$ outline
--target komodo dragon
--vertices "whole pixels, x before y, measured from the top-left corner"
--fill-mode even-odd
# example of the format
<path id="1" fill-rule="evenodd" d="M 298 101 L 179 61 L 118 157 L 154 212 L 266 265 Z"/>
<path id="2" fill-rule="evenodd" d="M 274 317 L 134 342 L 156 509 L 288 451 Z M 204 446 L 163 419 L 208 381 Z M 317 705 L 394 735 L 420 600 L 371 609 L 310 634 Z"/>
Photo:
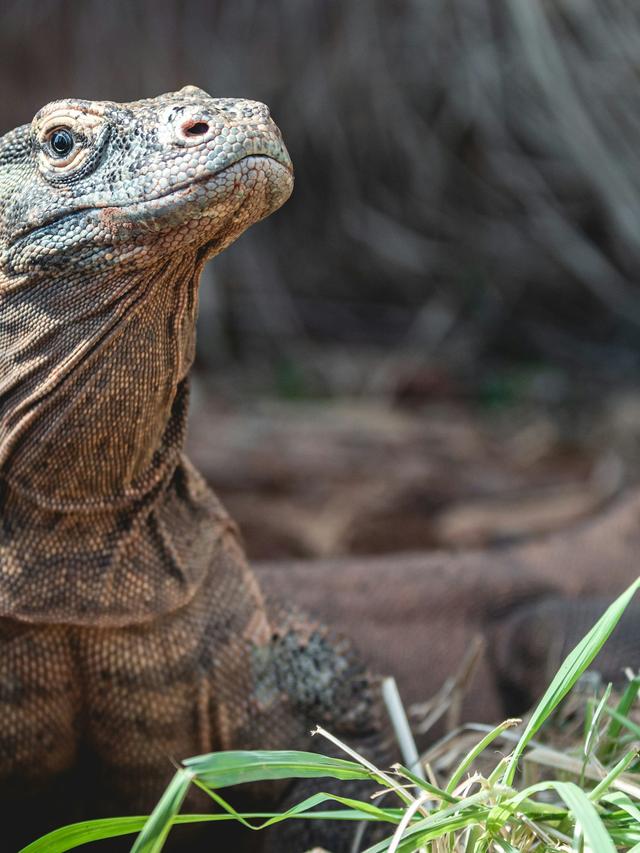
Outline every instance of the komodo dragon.
<path id="1" fill-rule="evenodd" d="M 313 622 L 268 608 L 244 558 L 233 523 L 182 453 L 188 397 L 187 374 L 193 360 L 198 281 L 205 262 L 288 199 L 293 183 L 291 161 L 265 105 L 245 100 L 215 99 L 193 86 L 179 92 L 128 104 L 65 99 L 45 106 L 29 124 L 0 138 L 0 802 L 3 850 L 12 850 L 44 829 L 74 818 L 149 811 L 174 771 L 172 760 L 218 749 L 310 747 L 309 729 L 320 722 L 365 752 L 383 758 L 387 738 L 377 686 L 342 641 L 334 643 Z M 349 836 L 325 823 L 293 822 L 261 836 L 268 850 L 304 850 L 316 843 L 338 853 L 348 850 Z M 222 850 L 233 827 L 221 824 L 207 829 Z M 252 809 L 268 807 L 272 786 L 258 791 Z M 293 800 L 303 796 L 308 783 L 289 793 Z M 27 813 L 24 797 L 30 792 L 37 798 Z M 255 846 L 256 834 L 240 831 Z"/>
<path id="2" fill-rule="evenodd" d="M 38 798 L 28 820 L 27 841 L 45 825 L 103 813 L 131 813 L 151 808 L 173 770 L 170 759 L 221 748 L 309 748 L 307 730 L 318 721 L 378 759 L 385 755 L 387 734 L 377 684 L 343 642 L 335 641 L 312 621 L 267 603 L 245 562 L 234 525 L 182 453 L 187 403 L 187 374 L 193 358 L 198 279 L 204 263 L 287 199 L 292 187 L 291 165 L 278 131 L 262 104 L 211 97 L 189 86 L 180 92 L 130 104 L 68 100 L 47 105 L 33 121 L 0 138 L 0 797 L 4 849 L 16 849 L 29 794 Z M 505 636 L 540 638 L 534 621 L 556 614 L 516 607 L 531 598 L 570 591 L 570 573 L 556 563 L 537 579 L 532 565 L 487 556 L 390 562 L 393 574 L 376 565 L 344 569 L 342 587 L 333 587 L 334 615 L 359 587 L 379 603 L 365 579 L 382 581 L 389 612 L 412 613 L 419 633 L 405 633 L 400 648 L 419 640 L 410 657 L 417 667 L 406 679 L 418 687 L 431 671 L 447 671 L 461 638 L 455 627 L 480 604 L 482 619 L 498 601 Z M 337 853 L 349 849 L 350 838 L 327 823 L 290 823 L 263 836 L 265 849 L 295 852 L 317 843 Z M 308 570 L 292 570 L 291 580 L 265 569 L 267 587 L 303 598 Z M 592 572 L 582 592 L 610 591 L 611 579 Z M 522 675 L 522 657 L 504 655 L 504 675 Z M 439 611 L 441 636 L 453 639 L 437 646 L 429 618 Z M 223 850 L 228 829 L 217 826 L 214 837 Z M 455 589 L 467 596 L 465 608 L 455 608 Z M 262 809 L 268 807 L 267 788 L 256 792 Z M 292 801 L 305 793 L 299 784 L 286 794 Z M 412 607 L 392 607 L 395 595 Z"/>

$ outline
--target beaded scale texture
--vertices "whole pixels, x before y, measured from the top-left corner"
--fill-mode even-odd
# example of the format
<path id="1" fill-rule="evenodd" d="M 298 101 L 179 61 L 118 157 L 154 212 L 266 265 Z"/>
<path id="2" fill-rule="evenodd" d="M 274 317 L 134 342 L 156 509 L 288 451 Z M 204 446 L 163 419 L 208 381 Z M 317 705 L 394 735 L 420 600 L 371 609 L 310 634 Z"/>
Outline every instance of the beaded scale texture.
<path id="1" fill-rule="evenodd" d="M 66 100 L 44 106 L 31 123 L 0 137 L 0 788 L 0 812 L 10 828 L 13 806 L 36 794 L 41 808 L 58 786 L 77 785 L 73 818 L 149 810 L 174 771 L 172 760 L 217 749 L 308 748 L 308 728 L 320 722 L 364 749 L 376 747 L 383 730 L 377 687 L 344 644 L 334 642 L 319 625 L 266 601 L 245 561 L 234 524 L 182 452 L 188 396 L 187 374 L 193 360 L 198 281 L 205 262 L 286 201 L 293 186 L 291 161 L 265 105 L 245 100 L 215 99 L 193 86 L 182 91 L 128 104 Z M 303 850 L 305 844 L 323 844 L 338 853 L 350 844 L 328 824 L 290 824 L 259 839 L 269 850 Z M 59 826 L 67 817 L 59 804 L 47 827 Z M 219 842 L 225 831 L 219 824 L 209 837 Z M 265 809 L 269 788 L 259 792 Z M 307 783 L 290 797 L 303 796 Z"/>

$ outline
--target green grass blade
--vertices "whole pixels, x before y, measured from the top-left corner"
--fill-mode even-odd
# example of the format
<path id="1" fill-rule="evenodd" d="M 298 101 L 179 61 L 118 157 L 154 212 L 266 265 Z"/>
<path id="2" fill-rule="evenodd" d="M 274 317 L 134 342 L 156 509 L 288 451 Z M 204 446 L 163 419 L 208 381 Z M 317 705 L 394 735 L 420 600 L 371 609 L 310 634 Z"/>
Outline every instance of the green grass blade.
<path id="1" fill-rule="evenodd" d="M 458 814 L 450 815 L 445 818 L 434 820 L 433 825 L 427 829 L 420 831 L 413 829 L 400 844 L 397 853 L 414 853 L 430 842 L 442 838 L 452 832 L 458 832 L 476 824 L 481 823 L 484 812 L 478 812 L 471 809 Z M 392 836 L 384 841 L 366 850 L 365 853 L 382 853 L 387 850 L 392 840 Z"/>
<path id="2" fill-rule="evenodd" d="M 594 805 L 586 794 L 579 786 L 572 782 L 552 781 L 538 783 L 520 792 L 503 804 L 513 812 L 517 809 L 519 805 L 534 794 L 545 791 L 555 790 L 564 802 L 576 821 L 579 825 L 585 839 L 592 850 L 598 853 L 616 853 L 616 849 Z"/>
<path id="3" fill-rule="evenodd" d="M 601 618 L 565 659 L 544 695 L 532 714 L 505 771 L 504 784 L 512 786 L 519 760 L 528 743 L 544 722 L 575 684 L 594 659 L 612 632 L 630 601 L 640 585 L 640 577 L 609 606 Z"/>
<path id="4" fill-rule="evenodd" d="M 404 810 L 397 808 L 379 808 L 371 804 L 327 794 L 317 794 L 283 814 L 270 812 L 194 814 L 178 815 L 172 820 L 172 825 L 225 822 L 236 820 L 253 829 L 259 829 L 293 816 L 310 820 L 345 820 L 349 821 L 374 820 L 398 824 Z M 97 819 L 68 825 L 57 829 L 45 835 L 21 849 L 18 853 L 64 853 L 90 843 L 140 832 L 150 816 L 134 816 L 132 817 Z M 311 808 L 326 801 L 332 801 L 348 806 L 344 809 L 305 811 L 302 807 Z M 260 820 L 260 826 L 250 825 L 250 820 Z"/>
<path id="5" fill-rule="evenodd" d="M 371 780 L 371 774 L 359 764 L 348 760 L 333 758 L 316 753 L 296 751 L 225 751 L 189 758 L 182 762 L 183 766 L 196 775 L 200 781 L 211 788 L 220 788 L 248 782 L 299 778 L 333 778 L 341 780 Z"/>
<path id="6" fill-rule="evenodd" d="M 150 816 L 131 849 L 131 853 L 159 853 L 163 846 L 186 795 L 188 789 L 192 781 L 193 775 L 191 771 L 181 768 L 176 773 Z"/>
<path id="7" fill-rule="evenodd" d="M 431 794 L 434 799 L 449 803 L 456 803 L 460 798 L 452 796 L 443 790 L 433 785 L 425 780 L 403 765 L 396 764 L 393 769 L 399 777 L 406 779 L 414 784 L 418 790 L 422 790 Z"/>
<path id="8" fill-rule="evenodd" d="M 451 795 L 464 774 L 482 752 L 497 738 L 507 729 L 519 724 L 522 720 L 509 719 L 497 726 L 488 733 L 465 755 L 463 759 L 454 771 L 446 788 L 446 793 Z"/>
<path id="9" fill-rule="evenodd" d="M 261 828 L 265 828 L 285 820 L 297 817 L 324 802 L 335 802 L 347 807 L 347 810 L 326 811 L 322 813 L 327 819 L 336 820 L 372 820 L 397 824 L 402 819 L 403 809 L 382 809 L 370 803 L 363 802 L 326 793 L 319 793 L 312 796 L 283 813 L 272 817 L 263 824 Z"/>
<path id="10" fill-rule="evenodd" d="M 632 706 L 636 699 L 640 685 L 640 677 L 634 677 L 628 684 L 616 708 L 616 712 L 623 718 L 626 718 Z M 605 763 L 615 747 L 616 740 L 619 737 L 622 726 L 619 719 L 612 717 L 606 735 L 605 742 L 600 755 L 601 760 Z"/>
<path id="11" fill-rule="evenodd" d="M 604 711 L 612 690 L 612 684 L 609 682 L 595 710 L 591 715 L 590 721 L 583 744 L 583 758 L 588 761 L 595 747 L 598 736 L 598 730 Z"/>
<path id="12" fill-rule="evenodd" d="M 65 853 L 82 845 L 92 842 L 139 832 L 147 820 L 147 816 L 136 817 L 110 818 L 79 822 L 55 830 L 29 844 L 21 849 L 18 853 Z"/>
<path id="13" fill-rule="evenodd" d="M 211 790 L 194 779 L 196 784 L 218 804 L 224 809 L 226 813 L 251 830 L 260 830 L 287 819 L 298 817 L 319 805 L 329 802 L 335 802 L 347 807 L 348 812 L 331 812 L 331 819 L 348 819 L 367 820 L 371 819 L 391 822 L 395 824 L 401 819 L 402 809 L 383 809 L 371 803 L 342 797 L 324 792 L 319 792 L 310 796 L 283 813 L 271 813 L 266 820 L 258 824 L 252 824 L 244 814 L 238 812 L 227 802 L 220 797 L 215 790 Z"/>
<path id="14" fill-rule="evenodd" d="M 97 819 L 70 824 L 59 828 L 39 838 L 20 850 L 19 853 L 62 853 L 92 842 L 118 837 L 128 834 L 138 833 L 144 826 L 150 817 L 146 816 L 131 816 L 116 818 Z M 229 815 L 203 814 L 191 814 L 187 815 L 178 815 L 174 820 L 174 824 L 189 824 L 203 822 L 209 822 L 229 819 Z M 261 818 L 269 817 L 270 814 L 257 813 L 250 815 L 242 815 L 246 817 Z"/>
<path id="15" fill-rule="evenodd" d="M 613 792 L 609 792 L 604 795 L 603 800 L 611 803 L 618 808 L 624 811 L 636 821 L 640 828 L 640 809 L 633 802 L 628 795 L 620 791 L 615 791 Z"/>
<path id="16" fill-rule="evenodd" d="M 600 853 L 616 853 L 616 849 L 596 809 L 585 793 L 575 784 L 571 782 L 553 782 L 553 786 L 565 803 L 579 824 L 585 839 L 593 851 Z"/>
<path id="17" fill-rule="evenodd" d="M 596 802 L 611 786 L 620 774 L 624 772 L 629 766 L 638 756 L 638 750 L 632 749 L 609 771 L 605 777 L 588 795 L 590 800 Z"/>
<path id="18" fill-rule="evenodd" d="M 625 728 L 633 734 L 635 738 L 640 738 L 640 726 L 627 717 L 620 713 L 615 709 L 608 707 L 607 712 L 612 718 L 615 721 L 619 724 L 620 728 Z"/>
<path id="19" fill-rule="evenodd" d="M 405 834 L 407 841 L 403 841 L 399 848 L 399 853 L 407 849 L 406 845 L 416 840 L 416 850 L 424 842 L 439 837 L 456 830 L 482 821 L 487 816 L 487 809 L 486 805 L 487 795 L 485 791 L 481 791 L 433 813 L 426 817 L 421 817 L 408 827 Z M 381 853 L 386 850 L 391 842 L 391 837 L 368 848 L 364 853 Z"/>

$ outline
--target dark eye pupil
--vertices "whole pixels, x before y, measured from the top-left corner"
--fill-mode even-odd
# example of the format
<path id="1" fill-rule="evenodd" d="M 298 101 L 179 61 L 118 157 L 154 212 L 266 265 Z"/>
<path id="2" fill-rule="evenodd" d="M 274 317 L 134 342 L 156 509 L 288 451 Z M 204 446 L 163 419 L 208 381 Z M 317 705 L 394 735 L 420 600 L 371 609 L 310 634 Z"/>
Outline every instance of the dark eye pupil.
<path id="1" fill-rule="evenodd" d="M 72 135 L 68 130 L 62 129 L 53 132 L 50 139 L 50 147 L 56 156 L 63 157 L 69 154 L 73 148 L 74 144 L 74 140 Z"/>

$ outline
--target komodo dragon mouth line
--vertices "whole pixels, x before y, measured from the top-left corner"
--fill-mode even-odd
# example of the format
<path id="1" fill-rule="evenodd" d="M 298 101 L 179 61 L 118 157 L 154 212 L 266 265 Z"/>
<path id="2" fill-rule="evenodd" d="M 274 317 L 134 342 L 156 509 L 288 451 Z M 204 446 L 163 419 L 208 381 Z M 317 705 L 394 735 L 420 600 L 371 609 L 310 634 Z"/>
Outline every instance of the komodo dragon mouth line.
<path id="1" fill-rule="evenodd" d="M 265 153 L 252 153 L 241 157 L 216 171 L 197 179 L 186 181 L 163 192 L 140 201 L 127 200 L 120 203 L 107 202 L 103 205 L 90 205 L 79 208 L 69 213 L 46 219 L 36 227 L 17 233 L 9 248 L 15 248 L 21 241 L 38 234 L 43 233 L 52 226 L 70 222 L 94 212 L 102 215 L 106 211 L 139 211 L 139 216 L 131 217 L 124 215 L 111 217 L 111 222 L 142 222 L 145 213 L 164 200 L 176 198 L 175 211 L 179 211 L 185 204 L 189 204 L 192 200 L 187 197 L 190 190 L 200 187 L 218 184 L 221 175 L 235 169 L 244 162 L 252 160 L 269 162 L 271 168 L 277 167 L 290 176 L 293 182 L 293 168 L 291 162 Z M 226 193 L 216 198 L 214 203 L 222 203 L 238 191 L 240 175 Z M 158 210 L 158 219 L 170 212 L 172 207 L 169 203 L 166 207 Z M 207 209 L 205 197 L 203 211 Z"/>
<path id="2" fill-rule="evenodd" d="M 238 167 L 251 161 L 267 161 L 271 168 L 276 167 L 292 176 L 293 169 L 287 164 L 267 155 L 252 155 L 242 157 L 208 176 L 173 187 L 166 193 L 128 205 L 110 205 L 108 208 L 124 212 L 123 221 L 127 221 L 126 211 L 139 211 L 141 220 L 145 219 L 145 214 L 149 211 L 153 212 L 158 203 L 166 200 L 168 204 L 159 206 L 157 217 L 153 216 L 152 220 L 163 220 L 168 213 L 179 212 L 182 208 L 198 202 L 199 198 L 190 198 L 191 191 L 210 187 L 213 191 L 218 186 L 220 176 L 235 171 L 237 175 L 234 180 L 234 184 L 220 194 L 214 192 L 212 197 L 205 193 L 202 199 L 202 210 L 203 216 L 210 209 L 234 196 L 241 202 L 256 188 L 257 183 L 249 188 L 247 192 L 242 189 L 242 173 Z M 277 194 L 289 193 L 289 188 Z M 128 219 L 137 222 L 137 216 Z M 175 205 L 171 203 L 175 198 Z M 191 218 L 185 215 L 185 219 Z"/>

